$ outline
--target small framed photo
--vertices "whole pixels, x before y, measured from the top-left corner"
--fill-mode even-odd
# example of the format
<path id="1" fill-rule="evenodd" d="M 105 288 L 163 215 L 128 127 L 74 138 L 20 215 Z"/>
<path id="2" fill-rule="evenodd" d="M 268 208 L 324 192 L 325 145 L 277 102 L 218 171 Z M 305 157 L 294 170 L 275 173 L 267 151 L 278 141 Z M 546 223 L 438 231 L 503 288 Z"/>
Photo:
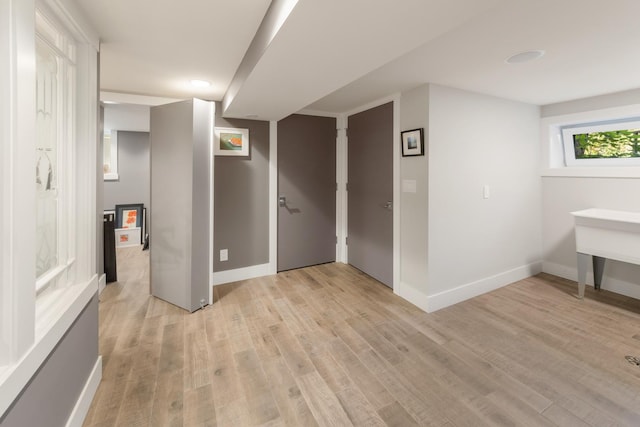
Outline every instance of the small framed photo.
<path id="1" fill-rule="evenodd" d="M 223 128 L 214 128 L 214 155 L 221 156 L 249 156 L 249 129 Z"/>
<path id="2" fill-rule="evenodd" d="M 424 155 L 424 128 L 420 128 L 416 129 L 404 131 L 401 132 L 402 154 L 403 157 L 410 156 L 420 156 Z"/>
<path id="3" fill-rule="evenodd" d="M 132 228 L 141 228 L 144 222 L 143 215 L 144 204 L 140 203 L 141 204 L 124 204 L 115 206 L 115 221 L 116 219 L 115 227 L 116 229 L 121 228 L 121 229 Z"/>

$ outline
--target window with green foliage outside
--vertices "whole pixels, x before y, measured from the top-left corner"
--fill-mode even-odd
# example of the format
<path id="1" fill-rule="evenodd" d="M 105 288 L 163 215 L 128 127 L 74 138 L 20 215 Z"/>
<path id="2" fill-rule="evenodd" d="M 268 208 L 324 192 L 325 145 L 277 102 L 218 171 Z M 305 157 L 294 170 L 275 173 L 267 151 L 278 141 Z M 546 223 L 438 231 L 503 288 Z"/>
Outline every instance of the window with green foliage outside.
<path id="1" fill-rule="evenodd" d="M 629 129 L 625 130 L 621 130 L 597 132 L 581 133 L 573 135 L 575 158 L 580 159 L 629 158 L 640 157 L 640 129 Z"/>

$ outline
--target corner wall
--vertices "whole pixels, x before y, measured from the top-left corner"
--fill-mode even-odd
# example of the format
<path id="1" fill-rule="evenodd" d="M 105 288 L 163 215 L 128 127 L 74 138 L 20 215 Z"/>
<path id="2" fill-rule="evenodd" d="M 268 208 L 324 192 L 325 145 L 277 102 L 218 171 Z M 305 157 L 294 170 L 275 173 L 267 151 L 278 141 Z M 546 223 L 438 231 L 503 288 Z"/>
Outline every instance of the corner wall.
<path id="1" fill-rule="evenodd" d="M 401 216 L 403 223 L 401 230 L 401 286 L 396 292 L 427 311 L 431 312 L 506 285 L 539 272 L 541 268 L 541 182 L 539 174 L 539 107 L 436 85 L 429 85 L 401 94 L 401 129 L 426 126 L 426 156 L 423 161 L 404 158 L 401 162 L 401 179 L 417 179 L 417 190 L 415 194 L 402 193 Z M 484 197 L 484 186 L 488 186 L 489 198 Z"/>
<path id="2" fill-rule="evenodd" d="M 214 273 L 225 271 L 262 266 L 269 263 L 269 176 L 270 124 L 266 121 L 238 119 L 226 119 L 221 117 L 221 103 L 216 103 L 215 127 L 244 128 L 249 129 L 250 157 L 216 156 L 214 167 L 214 246 L 213 251 Z M 220 249 L 228 249 L 228 261 L 220 261 Z"/>

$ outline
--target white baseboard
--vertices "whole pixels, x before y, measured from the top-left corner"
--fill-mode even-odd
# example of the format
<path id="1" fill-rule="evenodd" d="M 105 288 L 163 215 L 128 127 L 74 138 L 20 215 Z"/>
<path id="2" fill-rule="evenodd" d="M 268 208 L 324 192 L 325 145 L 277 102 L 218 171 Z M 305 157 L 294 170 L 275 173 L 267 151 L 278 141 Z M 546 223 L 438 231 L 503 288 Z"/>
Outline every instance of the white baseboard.
<path id="1" fill-rule="evenodd" d="M 520 280 L 536 275 L 542 271 L 542 262 L 538 262 L 526 265 L 489 277 L 457 287 L 453 289 L 430 295 L 424 293 L 411 286 L 401 283 L 399 287 L 394 292 L 408 301 L 425 311 L 429 313 L 433 312 L 505 286 Z"/>
<path id="2" fill-rule="evenodd" d="M 640 286 L 636 283 L 632 283 L 609 277 L 605 275 L 602 281 L 601 288 L 606 290 L 633 298 L 640 299 Z M 542 267 L 543 272 L 574 281 L 577 281 L 577 268 L 545 261 Z M 594 280 L 592 271 L 587 271 L 586 285 L 593 287 Z"/>
<path id="3" fill-rule="evenodd" d="M 99 278 L 99 283 L 98 281 L 99 289 L 99 296 L 102 292 L 106 287 L 106 274 L 102 274 Z"/>
<path id="4" fill-rule="evenodd" d="M 99 356 L 90 375 L 86 382 L 66 425 L 68 427 L 81 427 L 83 424 L 102 377 L 102 356 Z"/>
<path id="5" fill-rule="evenodd" d="M 429 312 L 428 300 L 428 296 L 424 293 L 412 286 L 402 282 L 401 282 L 393 288 L 394 293 L 404 299 L 426 312 Z"/>
<path id="6" fill-rule="evenodd" d="M 277 273 L 270 262 L 265 264 L 257 265 L 248 267 L 224 271 L 216 272 L 213 273 L 213 285 L 215 286 L 228 283 L 260 277 L 275 274 Z"/>

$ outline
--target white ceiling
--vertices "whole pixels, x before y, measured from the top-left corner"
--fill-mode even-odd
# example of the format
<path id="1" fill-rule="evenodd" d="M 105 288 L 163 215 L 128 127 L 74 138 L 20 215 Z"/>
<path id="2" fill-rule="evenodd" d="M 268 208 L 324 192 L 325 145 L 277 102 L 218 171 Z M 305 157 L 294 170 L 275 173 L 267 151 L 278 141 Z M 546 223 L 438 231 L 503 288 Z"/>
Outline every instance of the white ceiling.
<path id="1" fill-rule="evenodd" d="M 640 12 L 640 0 L 444 0 L 300 0 L 280 30 L 244 78 L 233 83 L 239 87 L 224 114 L 236 117 L 251 115 L 264 119 L 278 119 L 304 108 L 336 113 L 348 111 L 372 101 L 426 83 L 436 83 L 540 105 L 631 89 L 640 87 L 640 28 L 636 22 Z M 204 0 L 174 1 L 76 0 L 101 35 L 101 85 L 103 90 L 178 98 L 222 99 L 270 3 L 266 0 Z M 544 49 L 545 56 L 534 62 L 510 65 L 503 62 L 507 56 L 530 49 Z M 211 89 L 199 92 L 187 86 L 190 78 L 206 79 L 215 83 Z"/>

